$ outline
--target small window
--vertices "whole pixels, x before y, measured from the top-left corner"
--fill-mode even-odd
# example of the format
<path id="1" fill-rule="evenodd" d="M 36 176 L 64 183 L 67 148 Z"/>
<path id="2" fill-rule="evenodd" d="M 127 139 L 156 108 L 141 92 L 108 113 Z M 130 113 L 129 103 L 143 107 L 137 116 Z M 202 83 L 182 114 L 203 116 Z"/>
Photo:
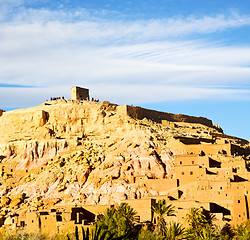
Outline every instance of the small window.
<path id="1" fill-rule="evenodd" d="M 12 172 L 13 172 L 13 169 L 9 170 Z"/>
<path id="2" fill-rule="evenodd" d="M 238 216 L 241 217 L 241 215 Z"/>
<path id="3" fill-rule="evenodd" d="M 226 195 L 227 197 L 227 194 Z"/>
<path id="4" fill-rule="evenodd" d="M 21 227 L 25 227 L 25 221 L 20 221 L 20 225 Z"/>
<path id="5" fill-rule="evenodd" d="M 238 200 L 238 203 L 240 203 L 240 200 Z"/>
<path id="6" fill-rule="evenodd" d="M 14 221 L 16 220 L 12 219 L 12 223 L 16 222 Z"/>
<path id="7" fill-rule="evenodd" d="M 222 187 L 220 187 L 220 190 L 222 190 Z"/>
<path id="8" fill-rule="evenodd" d="M 182 172 L 182 175 L 184 175 L 184 172 Z"/>
<path id="9" fill-rule="evenodd" d="M 34 223 L 34 220 L 32 220 L 32 223 Z"/>
<path id="10" fill-rule="evenodd" d="M 193 172 L 191 170 L 190 175 L 193 175 Z"/>
<path id="11" fill-rule="evenodd" d="M 192 161 L 192 164 L 194 164 L 194 161 Z"/>
<path id="12" fill-rule="evenodd" d="M 25 171 L 28 172 L 28 170 Z"/>
<path id="13" fill-rule="evenodd" d="M 47 219 L 47 217 L 44 218 Z"/>
<path id="14" fill-rule="evenodd" d="M 182 165 L 182 161 L 180 161 L 180 165 Z"/>

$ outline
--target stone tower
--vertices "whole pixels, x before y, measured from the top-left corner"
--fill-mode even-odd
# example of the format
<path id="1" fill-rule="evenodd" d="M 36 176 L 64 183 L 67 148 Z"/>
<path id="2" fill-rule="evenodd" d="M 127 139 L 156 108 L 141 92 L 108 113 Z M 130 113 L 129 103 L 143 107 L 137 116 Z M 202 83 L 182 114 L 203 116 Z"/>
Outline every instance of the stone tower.
<path id="1" fill-rule="evenodd" d="M 75 86 L 71 88 L 71 99 L 74 100 L 80 100 L 78 101 L 85 100 L 89 100 L 89 89 L 83 88 L 76 86 Z"/>

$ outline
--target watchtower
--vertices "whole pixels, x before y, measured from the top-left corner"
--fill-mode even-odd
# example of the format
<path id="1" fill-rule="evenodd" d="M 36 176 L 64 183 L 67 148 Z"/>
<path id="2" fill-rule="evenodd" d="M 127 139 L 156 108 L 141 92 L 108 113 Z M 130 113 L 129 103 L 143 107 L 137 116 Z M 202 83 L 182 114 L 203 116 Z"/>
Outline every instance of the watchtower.
<path id="1" fill-rule="evenodd" d="M 88 100 L 89 98 L 89 89 L 83 88 L 76 86 L 75 86 L 71 88 L 71 99 L 74 100 L 80 100 L 78 101 L 84 100 Z"/>

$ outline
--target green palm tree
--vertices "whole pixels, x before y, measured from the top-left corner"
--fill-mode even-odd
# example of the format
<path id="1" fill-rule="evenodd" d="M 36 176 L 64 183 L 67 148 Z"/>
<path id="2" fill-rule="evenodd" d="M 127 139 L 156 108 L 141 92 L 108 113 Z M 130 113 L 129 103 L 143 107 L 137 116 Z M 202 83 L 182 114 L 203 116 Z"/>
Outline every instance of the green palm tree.
<path id="1" fill-rule="evenodd" d="M 205 225 L 207 226 L 203 226 L 200 230 L 199 228 L 199 231 L 194 231 L 189 239 L 196 240 L 218 240 L 220 239 L 220 235 L 215 228 L 208 225 Z"/>
<path id="2" fill-rule="evenodd" d="M 194 230 L 195 231 L 200 228 L 206 225 L 209 222 L 206 220 L 206 216 L 202 213 L 204 212 L 199 208 L 191 208 L 189 213 L 186 215 L 186 219 L 185 220 L 189 223 L 190 229 Z"/>
<path id="3" fill-rule="evenodd" d="M 184 236 L 185 230 L 182 225 L 182 224 L 171 221 L 166 227 L 165 230 L 165 239 L 170 240 L 179 240 L 184 239 Z"/>
<path id="4" fill-rule="evenodd" d="M 237 226 L 235 230 L 235 238 L 233 239 L 240 240 L 249 240 L 250 238 L 250 220 L 247 220 L 247 221 Z"/>
<path id="5" fill-rule="evenodd" d="M 119 214 L 119 215 L 123 216 L 126 220 L 127 221 L 131 223 L 138 222 L 138 218 L 136 216 L 137 212 L 126 203 L 121 203 L 118 208 L 117 210 Z"/>
<path id="6" fill-rule="evenodd" d="M 82 226 L 82 240 L 121 240 L 124 238 L 118 237 L 119 238 L 114 237 L 114 234 L 110 234 L 106 229 L 104 229 L 100 226 L 96 224 L 95 223 L 95 227 L 91 230 L 91 234 L 88 227 L 86 232 Z M 78 227 L 76 225 L 75 232 L 75 238 L 76 240 L 80 240 L 78 231 Z M 70 240 L 70 238 L 67 234 L 67 239 Z"/>
<path id="7" fill-rule="evenodd" d="M 107 209 L 105 213 L 101 216 L 99 221 L 96 224 L 110 233 L 108 235 L 115 237 L 113 238 L 129 239 L 134 236 L 138 234 L 137 230 L 135 228 L 135 223 L 137 220 L 136 216 L 137 212 L 126 203 L 122 203 L 119 207 L 115 208 L 111 208 Z"/>
<path id="8" fill-rule="evenodd" d="M 151 207 L 151 209 L 155 214 L 157 217 L 156 232 L 161 233 L 159 234 L 164 235 L 165 230 L 166 226 L 166 222 L 164 218 L 166 216 L 175 216 L 175 211 L 173 206 L 172 205 L 172 204 L 167 205 L 167 204 L 165 199 L 160 199 L 155 205 Z"/>

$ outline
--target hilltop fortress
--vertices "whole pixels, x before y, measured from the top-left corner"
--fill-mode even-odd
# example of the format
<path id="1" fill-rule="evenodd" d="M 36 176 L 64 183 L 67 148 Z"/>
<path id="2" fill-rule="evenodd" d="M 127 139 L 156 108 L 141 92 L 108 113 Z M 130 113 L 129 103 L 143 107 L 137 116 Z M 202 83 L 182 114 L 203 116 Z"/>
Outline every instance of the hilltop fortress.
<path id="1" fill-rule="evenodd" d="M 154 221 L 154 216 L 150 208 L 160 199 L 165 199 L 175 207 L 176 215 L 167 218 L 185 224 L 184 218 L 191 207 L 199 207 L 216 215 L 216 225 L 222 226 L 226 223 L 235 225 L 249 219 L 250 187 L 249 161 L 250 147 L 248 141 L 224 134 L 221 128 L 207 118 L 167 113 L 125 105 L 121 106 L 107 102 L 89 101 L 89 90 L 72 87 L 72 100 L 60 99 L 46 102 L 36 107 L 5 112 L 0 111 L 0 224 L 2 229 L 9 228 L 45 232 L 62 230 L 92 223 L 99 213 L 111 205 L 127 202 L 135 209 L 141 222 Z"/>

